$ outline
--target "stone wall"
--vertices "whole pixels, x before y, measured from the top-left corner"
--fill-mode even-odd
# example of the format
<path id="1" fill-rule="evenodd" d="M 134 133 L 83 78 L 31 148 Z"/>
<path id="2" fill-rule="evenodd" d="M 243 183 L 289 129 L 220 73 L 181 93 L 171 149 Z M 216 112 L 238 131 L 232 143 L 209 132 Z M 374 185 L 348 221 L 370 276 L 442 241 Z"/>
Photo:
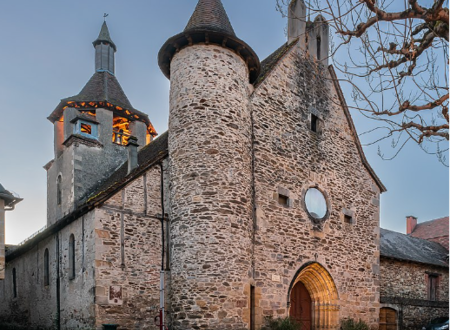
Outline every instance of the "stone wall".
<path id="1" fill-rule="evenodd" d="M 289 293 L 298 271 L 303 265 L 320 264 L 331 276 L 337 289 L 338 302 L 333 302 L 339 310 L 333 317 L 334 321 L 323 321 L 336 328 L 340 318 L 350 317 L 364 320 L 374 327 L 378 325 L 379 298 L 379 189 L 363 164 L 355 142 L 355 134 L 350 127 L 327 69 L 300 55 L 294 47 L 278 64 L 265 80 L 256 89 L 252 97 L 255 143 L 255 182 L 257 229 L 255 237 L 255 284 L 258 295 L 256 310 L 257 327 L 262 326 L 264 316 L 285 316 L 289 314 Z M 329 217 L 325 222 L 312 221 L 305 209 L 304 196 L 309 187 L 316 187 L 324 193 L 328 200 Z M 318 133 L 311 130 L 311 113 L 320 119 Z M 278 201 L 279 194 L 289 197 L 287 205 L 281 205 Z M 344 213 L 354 215 L 349 224 L 344 219 Z"/>
<path id="2" fill-rule="evenodd" d="M 38 327 L 49 328 L 57 325 L 59 319 L 58 314 L 59 310 L 62 329 L 82 328 L 91 327 L 94 322 L 94 271 L 92 267 L 94 254 L 93 247 L 93 213 L 91 212 L 67 226 L 57 233 L 46 239 L 41 241 L 29 251 L 6 263 L 6 277 L 4 281 L 0 281 L 0 322 L 12 322 L 27 325 L 31 330 Z M 75 278 L 69 280 L 68 251 L 68 244 L 71 233 L 75 238 Z M 44 255 L 47 248 L 49 252 L 49 285 L 44 284 Z M 14 268 L 16 272 L 17 298 L 13 293 L 13 282 L 12 275 Z M 59 266 L 60 299 L 58 308 L 57 282 L 58 278 L 58 260 Z"/>
<path id="3" fill-rule="evenodd" d="M 118 192 L 95 211 L 95 252 L 96 286 L 95 290 L 96 312 L 96 328 L 101 329 L 103 324 L 118 324 L 120 329 L 157 329 L 154 322 L 159 310 L 159 295 L 161 260 L 161 222 L 156 217 L 162 214 L 161 206 L 160 181 L 160 169 L 158 164 Z M 117 293 L 115 298 L 111 296 L 111 290 Z"/>
<path id="4" fill-rule="evenodd" d="M 194 45 L 185 48 L 176 53 L 171 63 L 171 77 L 169 135 L 171 226 L 171 267 L 173 324 L 175 329 L 248 329 L 242 312 L 248 306 L 246 290 L 252 276 L 251 265 L 253 219 L 252 214 L 251 126 L 249 106 L 249 73 L 246 63 L 235 52 L 216 45 Z"/>
<path id="5" fill-rule="evenodd" d="M 399 317 L 399 330 L 406 329 L 419 330 L 432 318 L 443 316 L 448 316 L 449 277 L 448 268 L 390 259 L 382 257 L 380 270 L 381 276 L 381 298 L 382 306 L 389 307 L 397 310 Z M 427 273 L 440 274 L 438 289 L 438 297 L 437 301 L 430 301 L 428 297 Z"/>

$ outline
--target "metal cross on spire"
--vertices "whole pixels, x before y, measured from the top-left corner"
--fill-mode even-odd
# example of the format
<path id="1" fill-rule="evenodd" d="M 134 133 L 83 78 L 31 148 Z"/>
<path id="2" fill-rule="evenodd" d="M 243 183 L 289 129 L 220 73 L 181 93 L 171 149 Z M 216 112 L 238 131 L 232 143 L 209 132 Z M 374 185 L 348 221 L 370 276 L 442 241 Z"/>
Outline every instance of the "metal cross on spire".
<path id="1" fill-rule="evenodd" d="M 104 13 L 103 18 L 104 16 L 104 21 L 106 21 L 106 17 L 110 16 L 108 15 L 110 14 Z"/>

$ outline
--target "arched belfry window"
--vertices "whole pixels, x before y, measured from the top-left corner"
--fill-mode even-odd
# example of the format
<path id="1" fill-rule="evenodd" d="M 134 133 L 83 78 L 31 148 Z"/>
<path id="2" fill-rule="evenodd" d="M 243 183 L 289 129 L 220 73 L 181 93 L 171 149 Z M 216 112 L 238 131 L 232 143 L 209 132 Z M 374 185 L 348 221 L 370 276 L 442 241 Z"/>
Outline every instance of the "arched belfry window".
<path id="1" fill-rule="evenodd" d="M 44 286 L 48 286 L 50 281 L 49 278 L 49 253 L 48 249 L 45 249 L 44 256 Z"/>
<path id="2" fill-rule="evenodd" d="M 62 178 L 60 174 L 57 179 L 57 205 L 61 205 L 62 197 Z"/>
<path id="3" fill-rule="evenodd" d="M 71 234 L 69 240 L 69 279 L 74 279 L 75 277 L 75 239 L 73 234 Z"/>

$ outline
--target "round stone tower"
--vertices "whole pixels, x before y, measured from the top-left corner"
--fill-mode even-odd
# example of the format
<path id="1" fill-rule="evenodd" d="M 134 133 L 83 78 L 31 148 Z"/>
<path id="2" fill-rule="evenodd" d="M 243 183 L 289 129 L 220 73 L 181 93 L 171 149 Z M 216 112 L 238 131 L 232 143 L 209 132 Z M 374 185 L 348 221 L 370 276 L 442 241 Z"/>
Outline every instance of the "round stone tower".
<path id="1" fill-rule="evenodd" d="M 252 49 L 236 36 L 220 0 L 200 0 L 185 30 L 167 41 L 159 52 L 159 66 L 171 82 L 169 128 L 170 190 L 170 214 L 171 292 L 170 297 L 174 329 L 250 329 L 250 286 L 252 275 L 252 247 L 253 227 L 251 129 L 251 116 L 249 103 L 250 85 L 258 76 L 260 67 L 258 58 Z"/>

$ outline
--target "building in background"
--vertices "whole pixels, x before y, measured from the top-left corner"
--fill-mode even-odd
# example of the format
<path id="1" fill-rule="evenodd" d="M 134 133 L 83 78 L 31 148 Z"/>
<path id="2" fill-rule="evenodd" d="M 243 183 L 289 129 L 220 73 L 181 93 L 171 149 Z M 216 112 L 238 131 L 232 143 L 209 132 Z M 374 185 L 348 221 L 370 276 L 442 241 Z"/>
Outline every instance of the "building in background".
<path id="1" fill-rule="evenodd" d="M 449 216 L 424 222 L 417 224 L 417 218 L 413 216 L 407 216 L 407 234 L 411 236 L 424 239 L 441 244 L 443 246 L 449 251 Z"/>
<path id="2" fill-rule="evenodd" d="M 448 249 L 443 246 L 448 246 L 448 217 L 422 223 L 417 226 L 417 219 L 413 217 L 407 217 L 407 235 L 387 230 L 381 228 L 381 289 L 380 330 L 399 330 L 414 329 L 421 330 L 431 319 L 448 316 L 449 300 L 449 280 Z M 416 228 L 418 236 L 423 238 L 413 237 Z"/>
<path id="3" fill-rule="evenodd" d="M 5 212 L 14 210 L 16 204 L 23 200 L 19 197 L 11 192 L 7 190 L 0 184 L 0 280 L 3 280 L 5 276 Z"/>

